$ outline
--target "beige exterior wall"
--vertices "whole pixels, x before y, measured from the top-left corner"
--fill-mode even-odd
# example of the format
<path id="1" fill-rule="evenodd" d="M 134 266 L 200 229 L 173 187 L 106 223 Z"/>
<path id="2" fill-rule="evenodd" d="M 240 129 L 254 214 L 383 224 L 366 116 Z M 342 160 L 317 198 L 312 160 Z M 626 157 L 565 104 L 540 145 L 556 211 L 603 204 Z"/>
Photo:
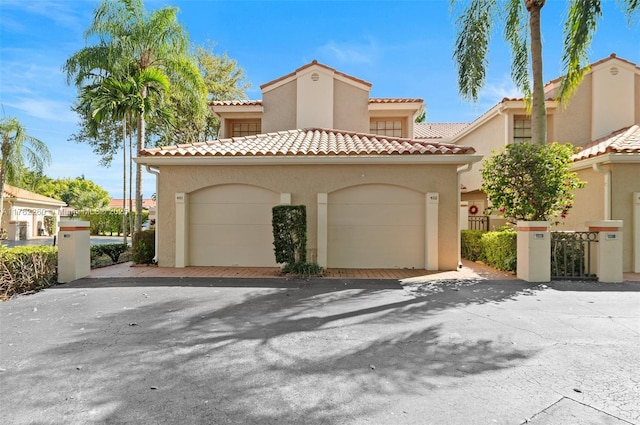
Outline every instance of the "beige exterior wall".
<path id="1" fill-rule="evenodd" d="M 586 222 L 591 221 L 604 220 L 605 210 L 604 203 L 605 183 L 605 175 L 590 168 L 580 170 L 576 172 L 581 180 L 586 182 L 585 187 L 574 192 L 574 205 L 564 222 L 557 226 L 552 226 L 552 230 L 564 230 L 587 231 Z"/>
<path id="2" fill-rule="evenodd" d="M 556 141 L 562 143 L 571 143 L 575 146 L 580 146 L 591 141 L 591 112 L 592 86 L 591 82 L 592 78 L 591 74 L 587 74 L 582 83 L 570 100 L 570 103 L 565 106 L 560 105 L 554 113 L 553 124 L 550 126 L 552 130 L 552 137 L 549 141 Z"/>
<path id="3" fill-rule="evenodd" d="M 296 117 L 296 126 L 292 128 L 334 128 L 333 118 L 334 98 L 334 83 L 333 72 L 320 67 L 310 67 L 297 74 L 297 94 Z"/>
<path id="4" fill-rule="evenodd" d="M 496 115 L 470 133 L 456 140 L 456 144 L 464 146 L 474 146 L 477 155 L 481 155 L 486 158 L 490 157 L 493 151 L 503 148 L 508 140 L 506 135 L 508 131 L 509 121 L 512 121 L 507 114 L 502 115 Z M 482 167 L 482 161 L 473 165 L 472 170 L 461 175 L 461 184 L 469 191 L 479 190 L 482 182 L 480 171 Z"/>
<path id="5" fill-rule="evenodd" d="M 246 166 L 160 166 L 158 222 L 161 228 L 158 234 L 158 265 L 171 267 L 175 266 L 176 244 L 176 216 L 175 193 L 190 193 L 209 186 L 225 184 L 244 184 L 253 185 L 279 193 L 290 193 L 292 205 L 302 204 L 307 206 L 308 250 L 317 250 L 317 211 L 318 193 L 332 193 L 348 187 L 370 184 L 380 184 L 395 185 L 423 193 L 436 192 L 440 194 L 439 204 L 438 245 L 439 254 L 438 269 L 443 270 L 456 270 L 458 260 L 458 228 L 457 217 L 458 203 L 456 185 L 457 165 L 317 165 L 292 165 L 270 166 L 266 165 Z"/>
<path id="6" fill-rule="evenodd" d="M 368 133 L 369 131 L 369 119 L 368 106 L 369 92 L 353 86 L 339 80 L 335 80 L 334 85 L 334 104 L 333 117 L 334 129 Z"/>
<path id="7" fill-rule="evenodd" d="M 262 118 L 262 132 L 266 133 L 296 129 L 297 87 L 296 81 L 294 80 L 272 90 L 263 93 L 263 106 L 264 110 Z"/>
<path id="8" fill-rule="evenodd" d="M 635 115 L 634 122 L 636 123 L 640 123 L 640 73 L 636 73 L 634 81 L 634 90 L 635 106 L 634 104 L 635 111 Z"/>
<path id="9" fill-rule="evenodd" d="M 635 115 L 634 110 L 635 101 L 634 96 L 634 67 L 628 64 L 616 61 L 610 61 L 593 68 L 591 76 L 593 93 L 592 102 L 592 119 L 591 138 L 594 140 L 607 135 L 611 132 L 634 124 Z"/>
<path id="10" fill-rule="evenodd" d="M 640 163 L 633 164 L 613 164 L 611 168 L 611 180 L 612 184 L 611 203 L 611 220 L 623 220 L 623 272 L 632 272 L 634 266 L 633 262 L 634 248 L 633 198 L 634 192 L 640 192 Z"/>

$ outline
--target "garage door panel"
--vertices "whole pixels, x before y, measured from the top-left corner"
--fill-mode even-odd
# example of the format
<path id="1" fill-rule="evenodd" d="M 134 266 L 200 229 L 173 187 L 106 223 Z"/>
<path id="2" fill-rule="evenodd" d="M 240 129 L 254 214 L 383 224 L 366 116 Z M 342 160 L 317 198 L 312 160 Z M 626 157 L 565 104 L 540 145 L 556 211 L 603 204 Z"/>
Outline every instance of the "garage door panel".
<path id="1" fill-rule="evenodd" d="M 424 268 L 425 236 L 425 194 L 398 186 L 374 184 L 350 187 L 328 195 L 328 242 L 327 267 L 362 268 Z"/>
<path id="2" fill-rule="evenodd" d="M 247 266 L 264 267 L 277 266 L 273 249 L 272 218 L 272 207 L 279 203 L 280 194 L 259 187 L 239 184 L 208 187 L 189 196 L 189 264 L 203 266 Z"/>
<path id="3" fill-rule="evenodd" d="M 389 221 L 391 216 L 396 222 L 412 225 L 422 225 L 424 220 L 422 219 L 421 215 L 424 210 L 424 206 L 420 204 L 398 204 L 394 205 L 386 204 L 332 204 L 330 211 L 329 220 L 332 225 L 386 225 Z"/>
<path id="4" fill-rule="evenodd" d="M 224 224 L 256 224 L 271 225 L 272 209 L 273 205 L 255 204 L 224 204 L 220 203 L 214 204 L 204 204 L 192 205 L 191 209 L 192 211 L 191 218 L 193 224 L 213 223 Z M 250 209 L 246 205 L 251 205 Z"/>

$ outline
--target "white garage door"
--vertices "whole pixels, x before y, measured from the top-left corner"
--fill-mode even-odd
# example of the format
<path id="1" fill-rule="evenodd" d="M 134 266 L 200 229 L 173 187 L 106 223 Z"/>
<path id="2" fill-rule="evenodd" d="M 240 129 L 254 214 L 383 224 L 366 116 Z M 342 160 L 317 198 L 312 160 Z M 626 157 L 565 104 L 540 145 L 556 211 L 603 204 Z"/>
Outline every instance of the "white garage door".
<path id="1" fill-rule="evenodd" d="M 328 198 L 328 229 L 327 266 L 337 268 L 424 268 L 425 218 L 425 195 L 406 188 L 388 185 L 364 185 L 344 189 L 330 194 Z"/>
<path id="2" fill-rule="evenodd" d="M 272 207 L 279 203 L 279 194 L 259 187 L 237 184 L 208 187 L 189 195 L 189 264 L 195 266 L 248 266 L 261 267 L 276 266 L 273 246 L 272 217 Z"/>

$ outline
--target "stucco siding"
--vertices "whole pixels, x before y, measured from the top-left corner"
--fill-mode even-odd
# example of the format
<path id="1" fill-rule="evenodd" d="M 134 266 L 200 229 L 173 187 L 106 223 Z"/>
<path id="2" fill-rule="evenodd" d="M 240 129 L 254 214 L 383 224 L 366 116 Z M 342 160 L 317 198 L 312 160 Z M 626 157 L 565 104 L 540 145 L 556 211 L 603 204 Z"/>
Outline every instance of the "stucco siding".
<path id="1" fill-rule="evenodd" d="M 585 187 L 574 191 L 574 199 L 573 206 L 568 215 L 561 224 L 556 227 L 557 230 L 569 230 L 582 231 L 587 230 L 586 222 L 591 221 L 604 220 L 604 175 L 590 168 L 577 171 L 579 179 L 586 182 Z"/>
<path id="2" fill-rule="evenodd" d="M 492 118 L 471 133 L 462 137 L 456 141 L 456 144 L 464 146 L 474 146 L 477 155 L 482 155 L 486 158 L 490 157 L 493 151 L 501 149 L 505 146 L 507 129 L 505 121 L 505 116 L 500 115 Z M 472 170 L 461 174 L 461 184 L 465 187 L 464 191 L 470 191 L 479 190 L 481 186 L 482 180 L 480 172 L 482 168 L 482 161 L 473 165 Z"/>
<path id="3" fill-rule="evenodd" d="M 267 92 L 263 92 L 263 106 L 264 110 L 262 118 L 262 133 L 291 130 L 296 128 L 297 88 L 297 84 L 295 80 Z"/>
<path id="4" fill-rule="evenodd" d="M 334 103 L 333 116 L 334 128 L 344 130 L 369 133 L 369 119 L 368 106 L 369 92 L 345 83 L 339 80 L 334 80 Z"/>
<path id="5" fill-rule="evenodd" d="M 611 219 L 623 221 L 623 272 L 633 272 L 633 239 L 634 235 L 633 210 L 633 196 L 634 192 L 640 192 L 640 163 L 634 164 L 612 164 L 611 171 L 612 190 L 611 197 Z"/>
<path id="6" fill-rule="evenodd" d="M 439 270 L 453 270 L 457 268 L 457 208 L 456 165 L 323 165 L 249 166 L 162 166 L 159 178 L 159 227 L 158 240 L 159 250 L 158 261 L 161 266 L 175 267 L 176 250 L 175 193 L 191 193 L 206 187 L 227 184 L 243 184 L 257 186 L 275 193 L 291 193 L 291 204 L 302 204 L 307 206 L 308 246 L 310 252 L 317 250 L 317 203 L 319 193 L 330 194 L 344 188 L 366 184 L 385 184 L 399 186 L 422 193 L 435 192 L 440 193 L 438 230 Z"/>
<path id="7" fill-rule="evenodd" d="M 566 107 L 561 105 L 554 111 L 553 130 L 553 140 L 562 143 L 571 143 L 576 146 L 581 146 L 591 141 L 591 137 L 592 95 L 592 78 L 591 74 L 587 74 L 578 89 L 570 99 Z"/>

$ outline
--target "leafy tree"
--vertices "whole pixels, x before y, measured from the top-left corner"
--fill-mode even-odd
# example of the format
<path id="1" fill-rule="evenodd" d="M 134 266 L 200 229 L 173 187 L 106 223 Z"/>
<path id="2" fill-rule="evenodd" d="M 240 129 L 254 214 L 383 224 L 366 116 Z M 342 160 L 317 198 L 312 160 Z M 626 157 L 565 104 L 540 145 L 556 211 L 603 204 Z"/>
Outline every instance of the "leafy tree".
<path id="1" fill-rule="evenodd" d="M 150 125 L 150 132 L 158 136 L 157 144 L 162 146 L 211 140 L 217 138 L 220 123 L 209 107 L 202 114 L 191 107 L 189 99 L 178 92 L 172 92 L 168 102 L 168 106 L 174 119 L 172 126 L 164 126 Z M 246 99 L 246 90 L 250 87 L 250 83 L 245 82 L 246 77 L 243 69 L 239 67 L 236 60 L 229 58 L 226 54 L 218 55 L 213 53 L 213 45 L 210 41 L 206 46 L 196 46 L 195 53 L 198 67 L 206 85 L 208 102 L 226 100 Z"/>
<path id="2" fill-rule="evenodd" d="M 0 219 L 3 215 L 4 187 L 6 182 L 16 183 L 20 182 L 22 173 L 25 169 L 25 165 L 28 165 L 38 172 L 41 172 L 45 166 L 50 164 L 51 158 L 49 151 L 45 143 L 27 134 L 26 130 L 17 118 L 0 118 L 0 131 L 2 138 L 0 146 Z"/>
<path id="3" fill-rule="evenodd" d="M 504 20 L 504 35 L 512 50 L 511 76 L 515 84 L 531 102 L 532 141 L 538 143 L 546 143 L 546 116 L 543 79 L 542 48 L 540 23 L 542 10 L 547 0 L 469 0 L 466 7 L 457 19 L 458 28 L 454 56 L 458 72 L 458 84 L 460 93 L 463 97 L 476 101 L 485 82 L 489 44 L 496 20 Z M 588 62 L 587 51 L 599 20 L 602 14 L 601 5 L 602 0 L 567 0 L 569 13 L 564 28 L 564 45 L 563 62 L 565 73 L 559 93 L 559 100 L 566 102 L 581 81 Z M 640 11 L 640 0 L 619 0 L 630 22 L 634 14 Z M 533 81 L 533 92 L 530 87 L 529 64 Z"/>
<path id="4" fill-rule="evenodd" d="M 482 189 L 487 195 L 492 204 L 492 211 L 498 211 L 512 223 L 518 220 L 535 221 L 550 221 L 555 217 L 562 219 L 568 215 L 574 199 L 573 190 L 584 187 L 585 183 L 579 180 L 576 173 L 570 171 L 571 163 L 571 155 L 576 152 L 570 144 L 562 145 L 555 142 L 547 145 L 522 143 L 507 145 L 503 152 L 494 152 L 492 156 L 484 161 L 482 172 Z"/>
<path id="5" fill-rule="evenodd" d="M 205 88 L 194 60 L 188 53 L 188 35 L 177 20 L 177 9 L 173 7 L 166 7 L 150 13 L 146 12 L 142 0 L 103 0 L 94 12 L 94 20 L 85 34 L 87 40 L 96 37 L 99 42 L 95 45 L 86 47 L 70 57 L 64 66 L 69 81 L 73 81 L 79 89 L 88 82 L 95 83 L 110 76 L 120 80 L 124 76 L 139 75 L 153 68 L 165 74 L 174 89 L 190 99 L 192 109 L 205 110 Z M 141 230 L 142 192 L 142 174 L 141 165 L 136 166 L 136 229 Z M 140 110 L 137 117 L 137 138 L 136 148 L 139 152 L 145 147 L 146 135 L 146 115 Z M 150 85 L 142 84 L 139 88 L 139 93 L 142 99 L 147 99 Z"/>
<path id="6" fill-rule="evenodd" d="M 109 203 L 110 199 L 108 192 L 91 180 L 87 180 L 83 175 L 74 179 L 69 178 L 65 179 L 59 179 L 55 180 L 55 193 L 46 194 L 46 196 L 54 197 L 63 201 L 73 208 L 78 210 L 87 209 L 97 209 L 106 207 Z"/>

